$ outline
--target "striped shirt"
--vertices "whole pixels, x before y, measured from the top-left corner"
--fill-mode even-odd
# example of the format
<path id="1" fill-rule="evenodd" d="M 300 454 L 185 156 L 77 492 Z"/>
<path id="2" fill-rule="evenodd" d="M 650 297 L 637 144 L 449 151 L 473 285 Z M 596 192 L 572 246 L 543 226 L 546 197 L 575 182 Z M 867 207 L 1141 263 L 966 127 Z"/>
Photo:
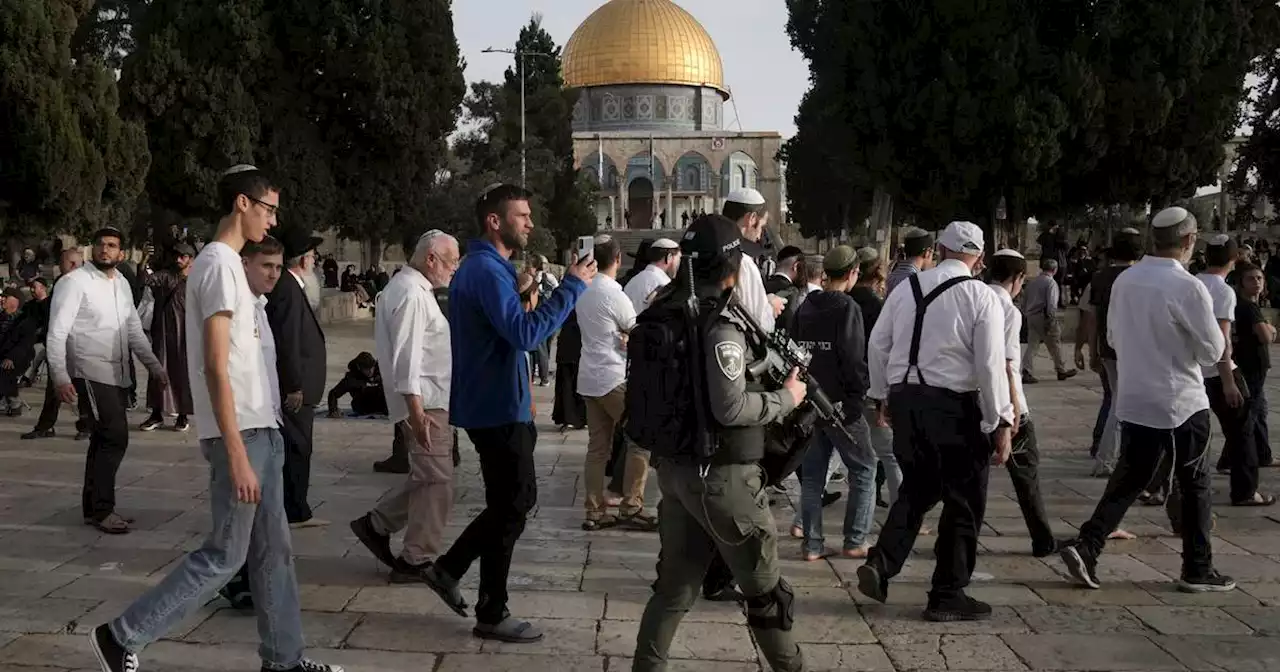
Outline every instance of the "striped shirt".
<path id="1" fill-rule="evenodd" d="M 898 261 L 892 270 L 886 280 L 886 284 L 885 297 L 887 298 L 898 284 L 912 275 L 918 274 L 920 271 L 911 260 Z"/>

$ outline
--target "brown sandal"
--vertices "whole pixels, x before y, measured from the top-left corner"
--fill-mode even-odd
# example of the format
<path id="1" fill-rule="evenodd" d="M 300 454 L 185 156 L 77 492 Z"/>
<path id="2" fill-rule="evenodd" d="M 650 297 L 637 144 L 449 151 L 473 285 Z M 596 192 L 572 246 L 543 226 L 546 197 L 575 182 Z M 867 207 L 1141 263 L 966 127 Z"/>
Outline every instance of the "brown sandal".
<path id="1" fill-rule="evenodd" d="M 658 518 L 641 510 L 629 515 L 622 515 L 619 520 L 619 525 L 631 530 L 646 532 L 655 532 L 658 528 Z"/>
<path id="2" fill-rule="evenodd" d="M 105 517 L 101 520 L 93 520 L 90 524 L 105 534 L 119 535 L 130 533 L 129 521 L 113 512 Z"/>
<path id="3" fill-rule="evenodd" d="M 583 522 L 581 528 L 585 531 L 598 531 L 613 528 L 619 525 L 619 520 L 614 516 L 607 514 L 598 519 L 588 519 Z"/>

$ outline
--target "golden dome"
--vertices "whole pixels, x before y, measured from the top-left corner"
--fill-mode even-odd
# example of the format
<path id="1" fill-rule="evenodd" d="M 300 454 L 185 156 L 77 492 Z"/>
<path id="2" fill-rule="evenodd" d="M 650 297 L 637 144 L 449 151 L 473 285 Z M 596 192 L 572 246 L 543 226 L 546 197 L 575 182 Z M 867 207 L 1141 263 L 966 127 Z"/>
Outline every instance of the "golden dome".
<path id="1" fill-rule="evenodd" d="M 711 87 L 727 98 L 721 57 L 709 34 L 695 18 L 670 0 L 611 0 L 590 15 L 579 27 L 566 44 L 563 53 L 563 73 L 566 84 L 571 87 L 588 87 L 627 84 L 672 84 Z"/>

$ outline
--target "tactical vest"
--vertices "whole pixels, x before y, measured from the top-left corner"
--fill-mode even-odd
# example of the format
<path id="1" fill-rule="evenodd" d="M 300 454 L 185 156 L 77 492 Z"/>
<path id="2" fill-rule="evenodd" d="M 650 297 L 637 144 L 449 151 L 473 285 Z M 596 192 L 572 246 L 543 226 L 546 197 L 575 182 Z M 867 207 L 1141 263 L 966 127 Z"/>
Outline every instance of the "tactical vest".
<path id="1" fill-rule="evenodd" d="M 717 442 L 716 450 L 712 460 L 712 464 L 746 464 L 759 462 L 764 456 L 765 426 L 729 427 L 721 425 L 711 418 Z M 751 362 L 745 362 L 744 366 L 746 379 L 746 389 L 748 393 L 758 393 L 770 391 L 759 381 L 753 380 L 749 373 Z M 738 325 L 722 314 L 714 318 L 720 323 L 728 323 L 739 329 Z M 714 347 L 713 343 L 706 343 L 706 347 Z"/>

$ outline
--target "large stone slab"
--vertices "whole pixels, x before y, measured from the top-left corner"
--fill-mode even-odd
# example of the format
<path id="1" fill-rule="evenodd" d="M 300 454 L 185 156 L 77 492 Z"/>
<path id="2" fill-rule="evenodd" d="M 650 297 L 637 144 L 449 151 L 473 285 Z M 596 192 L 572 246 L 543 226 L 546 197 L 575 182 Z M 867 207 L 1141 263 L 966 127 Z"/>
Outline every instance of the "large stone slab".
<path id="1" fill-rule="evenodd" d="M 1034 635 L 1006 635 L 1002 638 L 1014 652 L 1034 670 L 1067 670 L 1075 672 L 1171 671 L 1184 669 L 1180 663 L 1148 639 L 1140 635 L 1058 634 L 1038 634 Z"/>
<path id="2" fill-rule="evenodd" d="M 682 623 L 668 653 L 670 658 L 747 662 L 756 661 L 755 651 L 747 627 L 728 624 L 691 622 Z M 617 621 L 607 620 L 601 622 L 598 639 L 598 652 L 608 656 L 628 657 L 634 654 L 639 623 L 630 621 Z"/>
<path id="3" fill-rule="evenodd" d="M 1169 652 L 1183 665 L 1194 672 L 1217 672 L 1221 670 L 1229 672 L 1274 672 L 1280 668 L 1280 640 L 1268 637 L 1229 636 L 1225 637 L 1180 635 L 1154 637 L 1155 642 Z"/>
<path id="4" fill-rule="evenodd" d="M 1247 635 L 1252 633 L 1251 628 L 1220 609 L 1209 607 L 1146 607 L 1131 607 L 1130 611 L 1157 632 L 1167 635 Z"/>
<path id="5" fill-rule="evenodd" d="M 894 672 L 894 666 L 879 644 L 860 645 L 806 644 L 801 647 L 804 653 L 806 669 L 815 672 L 842 672 L 848 670 L 854 670 L 872 672 Z"/>
<path id="6" fill-rule="evenodd" d="M 1118 607 L 1025 606 L 1016 608 L 1017 613 L 1033 631 L 1045 634 L 1083 634 L 1087 633 L 1108 634 L 1125 633 L 1142 634 L 1148 632 L 1147 627 L 1137 618 L 1125 608 Z"/>
<path id="7" fill-rule="evenodd" d="M 184 638 L 187 642 L 218 645 L 229 643 L 255 644 L 260 641 L 256 617 L 229 609 L 225 609 L 216 613 Z M 357 613 L 305 612 L 302 616 L 303 629 L 308 647 L 340 648 L 361 617 Z"/>
<path id="8" fill-rule="evenodd" d="M 439 666 L 433 669 L 437 672 L 599 672 L 604 669 L 606 658 L 599 656 L 579 656 L 519 654 L 445 654 Z M 417 667 L 405 672 L 417 672 L 427 668 L 420 662 Z"/>

